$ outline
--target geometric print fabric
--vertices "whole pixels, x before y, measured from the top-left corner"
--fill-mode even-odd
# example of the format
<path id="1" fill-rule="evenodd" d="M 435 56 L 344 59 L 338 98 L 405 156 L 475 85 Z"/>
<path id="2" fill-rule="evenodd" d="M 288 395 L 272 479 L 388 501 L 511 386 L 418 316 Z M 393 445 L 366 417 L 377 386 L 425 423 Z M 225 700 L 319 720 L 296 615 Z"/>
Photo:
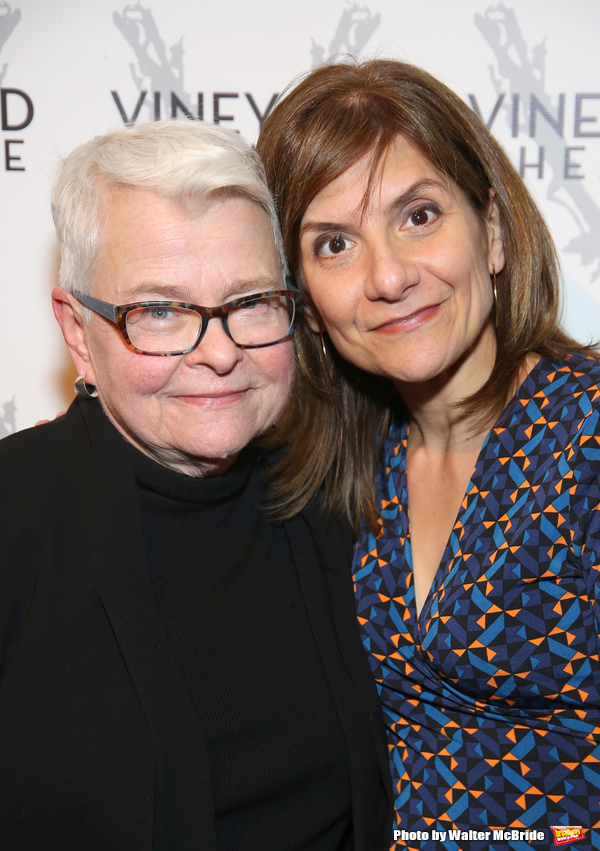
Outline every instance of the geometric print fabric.
<path id="1" fill-rule="evenodd" d="M 600 668 L 599 651 L 600 593 L 600 367 L 597 361 L 574 353 L 563 361 L 540 360 L 524 381 L 484 443 L 427 600 L 417 619 L 413 589 L 405 461 L 409 426 L 403 422 L 391 427 L 377 480 L 381 526 L 376 536 L 363 526 L 355 551 L 354 578 L 361 635 L 375 677 L 386 722 L 398 830 L 429 831 L 544 830 L 545 841 L 410 841 L 399 840 L 392 848 L 505 851 L 554 846 L 550 826 L 582 825 L 588 832 L 573 848 L 600 848 Z"/>

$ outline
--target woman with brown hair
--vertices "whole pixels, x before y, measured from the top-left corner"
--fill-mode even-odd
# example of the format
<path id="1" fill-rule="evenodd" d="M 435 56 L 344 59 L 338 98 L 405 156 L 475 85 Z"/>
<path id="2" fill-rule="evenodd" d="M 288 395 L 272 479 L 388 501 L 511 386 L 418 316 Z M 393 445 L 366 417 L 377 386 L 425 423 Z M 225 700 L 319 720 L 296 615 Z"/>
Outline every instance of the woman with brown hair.
<path id="1" fill-rule="evenodd" d="M 306 300 L 306 322 L 299 335 L 295 401 L 285 426 L 293 436 L 278 488 L 287 512 L 298 511 L 323 481 L 330 506 L 347 511 L 358 534 L 354 570 L 359 621 L 386 718 L 400 842 L 445 840 L 447 829 L 464 832 L 449 838 L 455 848 L 528 848 L 531 841 L 551 840 L 550 826 L 580 824 L 600 840 L 589 814 L 598 810 L 600 776 L 600 678 L 597 586 L 600 581 L 599 366 L 594 349 L 576 343 L 559 325 L 559 272 L 555 248 L 539 211 L 505 153 L 475 114 L 449 89 L 422 70 L 396 61 L 327 65 L 311 73 L 281 101 L 264 124 L 258 146 L 278 207 L 290 269 Z"/>

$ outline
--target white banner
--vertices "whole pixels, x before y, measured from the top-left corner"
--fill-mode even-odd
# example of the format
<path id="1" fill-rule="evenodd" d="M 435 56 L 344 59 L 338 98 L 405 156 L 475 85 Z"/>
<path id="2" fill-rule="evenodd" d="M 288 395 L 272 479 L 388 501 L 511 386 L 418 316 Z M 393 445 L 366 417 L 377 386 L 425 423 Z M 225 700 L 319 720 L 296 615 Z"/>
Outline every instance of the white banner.
<path id="1" fill-rule="evenodd" d="M 582 340 L 600 336 L 600 4 L 591 0 L 520 0 L 497 4 L 477 0 L 413 2 L 406 0 L 373 0 L 364 5 L 344 0 L 306 0 L 302 3 L 230 0 L 193 4 L 179 0 L 151 0 L 130 5 L 113 0 L 0 0 L 0 176 L 3 322 L 0 337 L 0 436 L 52 415 L 72 399 L 73 370 L 50 307 L 50 290 L 56 281 L 58 258 L 49 211 L 50 189 L 58 158 L 86 139 L 122 124 L 176 116 L 225 124 L 254 141 L 277 95 L 297 76 L 336 54 L 391 56 L 417 63 L 447 83 L 478 111 L 504 145 L 543 207 L 561 254 L 566 285 L 565 324 Z"/>

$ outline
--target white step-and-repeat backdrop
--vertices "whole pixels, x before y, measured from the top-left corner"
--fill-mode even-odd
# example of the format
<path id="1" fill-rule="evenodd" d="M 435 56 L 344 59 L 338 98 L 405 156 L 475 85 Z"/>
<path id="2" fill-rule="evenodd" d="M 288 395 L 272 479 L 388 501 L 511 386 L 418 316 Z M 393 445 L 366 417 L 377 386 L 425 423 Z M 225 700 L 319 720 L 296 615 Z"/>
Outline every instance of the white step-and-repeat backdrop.
<path id="1" fill-rule="evenodd" d="M 369 0 L 365 5 L 347 0 L 218 0 L 145 0 L 136 4 L 109 0 L 0 0 L 0 202 L 1 206 L 0 345 L 0 437 L 52 415 L 71 400 L 74 373 L 51 311 L 50 292 L 56 280 L 58 259 L 49 212 L 50 187 L 58 158 L 89 138 L 128 121 L 139 122 L 174 116 L 225 124 L 255 142 L 262 121 L 280 93 L 294 78 L 335 54 L 378 55 L 401 58 L 419 64 L 451 86 L 478 111 L 505 146 L 544 208 L 561 253 L 566 289 L 565 324 L 579 338 L 600 337 L 600 8 L 599 0 L 514 0 L 499 4 L 478 0 L 427 0 Z"/>

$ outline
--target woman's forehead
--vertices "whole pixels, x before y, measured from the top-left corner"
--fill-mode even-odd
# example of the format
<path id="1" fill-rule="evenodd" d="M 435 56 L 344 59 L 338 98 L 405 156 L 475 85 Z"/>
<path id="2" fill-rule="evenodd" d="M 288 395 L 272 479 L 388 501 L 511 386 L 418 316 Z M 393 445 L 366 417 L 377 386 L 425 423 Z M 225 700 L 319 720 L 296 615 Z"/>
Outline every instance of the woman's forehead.
<path id="1" fill-rule="evenodd" d="M 397 136 L 377 161 L 373 150 L 365 154 L 317 193 L 308 206 L 303 219 L 303 224 L 314 215 L 324 215 L 328 212 L 341 211 L 366 214 L 370 208 L 380 208 L 395 202 L 396 196 L 406 193 L 417 187 L 438 185 L 447 191 L 451 191 L 455 188 L 452 181 L 442 174 L 412 143 L 402 136 Z"/>

